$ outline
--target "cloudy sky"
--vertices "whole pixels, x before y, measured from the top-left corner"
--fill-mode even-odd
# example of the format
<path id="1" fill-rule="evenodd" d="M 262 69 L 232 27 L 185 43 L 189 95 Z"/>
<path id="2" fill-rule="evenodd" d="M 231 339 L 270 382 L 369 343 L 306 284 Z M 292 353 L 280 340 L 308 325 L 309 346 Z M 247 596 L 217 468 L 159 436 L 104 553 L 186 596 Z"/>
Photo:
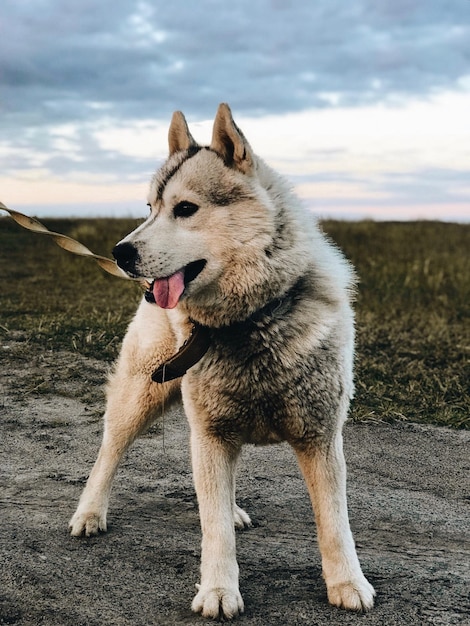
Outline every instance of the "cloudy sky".
<path id="1" fill-rule="evenodd" d="M 2 0 L 0 10 L 0 199 L 9 206 L 43 215 L 59 210 L 63 214 L 146 214 L 146 188 L 152 172 L 166 156 L 168 123 L 175 108 L 184 111 L 196 139 L 208 143 L 217 103 L 226 100 L 256 152 L 290 179 L 307 206 L 320 216 L 385 219 L 436 218 L 470 221 L 470 0 L 222 0 L 153 0 L 132 2 L 115 0 Z"/>

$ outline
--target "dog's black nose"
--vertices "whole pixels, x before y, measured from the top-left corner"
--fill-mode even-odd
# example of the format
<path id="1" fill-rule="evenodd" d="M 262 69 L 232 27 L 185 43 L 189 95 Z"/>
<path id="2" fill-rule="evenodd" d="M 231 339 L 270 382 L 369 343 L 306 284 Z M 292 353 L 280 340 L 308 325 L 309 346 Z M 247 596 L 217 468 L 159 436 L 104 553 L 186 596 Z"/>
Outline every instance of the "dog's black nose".
<path id="1" fill-rule="evenodd" d="M 135 268 L 135 264 L 138 257 L 138 253 L 136 248 L 132 244 L 128 242 L 124 242 L 118 244 L 113 248 L 112 253 L 119 267 L 125 271 L 132 272 Z"/>

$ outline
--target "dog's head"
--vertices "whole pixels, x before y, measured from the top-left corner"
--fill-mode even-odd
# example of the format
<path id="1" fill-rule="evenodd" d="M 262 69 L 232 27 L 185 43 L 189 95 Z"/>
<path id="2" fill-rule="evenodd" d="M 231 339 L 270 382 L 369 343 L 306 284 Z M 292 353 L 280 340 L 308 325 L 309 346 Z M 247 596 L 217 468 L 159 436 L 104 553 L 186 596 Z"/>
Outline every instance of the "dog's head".
<path id="1" fill-rule="evenodd" d="M 117 245 L 113 252 L 119 266 L 132 276 L 145 279 L 151 283 L 154 299 L 162 308 L 174 308 L 179 304 L 201 308 L 220 307 L 225 298 L 232 311 L 229 317 L 240 317 L 263 305 L 266 287 L 270 283 L 274 294 L 282 270 L 276 271 L 273 265 L 275 250 L 280 248 L 275 241 L 281 231 L 284 240 L 290 236 L 288 226 L 279 224 L 279 196 L 288 192 L 286 187 L 253 152 L 243 134 L 234 122 L 228 105 L 220 104 L 214 123 L 212 140 L 209 147 L 202 147 L 194 141 L 182 112 L 174 112 L 169 132 L 169 158 L 152 178 L 148 198 L 150 214 L 146 221 Z"/>

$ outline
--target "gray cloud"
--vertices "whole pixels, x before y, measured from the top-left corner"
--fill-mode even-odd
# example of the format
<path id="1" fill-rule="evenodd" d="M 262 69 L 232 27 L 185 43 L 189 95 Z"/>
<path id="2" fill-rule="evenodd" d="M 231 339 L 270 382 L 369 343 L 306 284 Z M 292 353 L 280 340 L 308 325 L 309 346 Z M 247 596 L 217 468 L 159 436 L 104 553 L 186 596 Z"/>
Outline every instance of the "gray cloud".
<path id="1" fill-rule="evenodd" d="M 122 0 L 40 0 L 3 0 L 1 9 L 0 68 L 0 122 L 1 142 L 19 148 L 51 152 L 45 166 L 60 174 L 92 167 L 105 172 L 125 171 L 127 176 L 152 169 L 148 160 L 127 159 L 98 147 L 93 139 L 89 125 L 104 116 L 119 121 L 143 119 L 168 119 L 175 107 L 184 110 L 190 120 L 212 117 L 219 101 L 229 101 L 237 115 L 258 115 L 288 112 L 333 105 L 329 94 L 336 94 L 342 104 L 353 106 L 425 95 L 447 88 L 457 88 L 459 79 L 470 73 L 470 14 L 468 0 L 376 0 L 296 2 L 292 0 L 240 0 L 231 4 L 220 0 L 190 0 L 126 2 Z M 78 159 L 59 153 L 49 132 L 50 124 L 74 122 L 83 128 L 76 142 Z M 34 158 L 23 152 L 2 165 L 2 172 L 32 165 Z"/>
<path id="2" fill-rule="evenodd" d="M 1 109 L 4 116 L 32 123 L 90 118 L 89 102 L 106 104 L 110 113 L 119 117 L 166 117 L 178 105 L 197 117 L 210 116 L 219 100 L 229 100 L 239 113 L 256 114 L 291 111 L 326 105 L 321 93 L 336 92 L 349 104 L 426 92 L 451 86 L 470 69 L 470 16 L 468 0 L 381 0 L 360 0 L 348 3 L 343 0 L 320 0 L 314 3 L 242 0 L 230 4 L 217 0 L 130 3 L 117 0 L 71 2 L 54 0 L 20 2 L 4 0 L 0 43 Z"/>

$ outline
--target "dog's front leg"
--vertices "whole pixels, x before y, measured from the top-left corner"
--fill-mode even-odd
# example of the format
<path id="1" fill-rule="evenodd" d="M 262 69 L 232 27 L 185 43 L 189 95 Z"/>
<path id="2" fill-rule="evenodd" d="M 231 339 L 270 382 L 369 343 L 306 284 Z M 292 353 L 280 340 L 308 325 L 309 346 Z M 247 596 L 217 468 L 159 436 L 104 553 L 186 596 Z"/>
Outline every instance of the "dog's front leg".
<path id="1" fill-rule="evenodd" d="M 99 454 L 80 499 L 77 509 L 69 523 L 71 534 L 75 536 L 91 536 L 107 530 L 107 516 L 108 502 L 114 476 L 124 453 L 135 439 L 147 428 L 158 415 L 162 402 L 168 407 L 169 401 L 178 393 L 180 384 L 178 380 L 159 385 L 152 382 L 151 377 L 152 371 L 166 358 L 174 352 L 175 340 L 164 311 L 143 301 L 128 330 L 114 371 L 109 380 L 107 391 L 107 405 L 104 420 L 104 433 Z"/>
<path id="2" fill-rule="evenodd" d="M 201 582 L 191 608 L 206 617 L 229 619 L 244 611 L 243 601 L 239 591 L 238 570 L 234 522 L 233 497 L 236 461 L 239 451 L 192 425 L 191 436 L 191 444 L 194 480 L 198 499 L 202 532 L 201 569 Z"/>
<path id="3" fill-rule="evenodd" d="M 108 385 L 108 397 L 106 413 L 104 417 L 105 427 L 99 454 L 91 472 L 75 513 L 68 524 L 73 536 L 91 536 L 107 530 L 107 510 L 113 479 L 122 457 L 132 443 L 153 421 L 158 415 L 158 409 L 164 394 L 168 396 L 172 392 L 171 383 L 167 383 L 165 389 L 152 383 L 149 374 L 138 374 L 130 375 L 126 370 L 125 377 L 119 367 Z"/>
<path id="4" fill-rule="evenodd" d="M 359 610 L 367 610 L 373 607 L 375 591 L 362 573 L 348 519 L 346 492 L 346 467 L 343 453 L 341 433 L 337 433 L 328 446 L 320 446 L 314 450 L 297 449 L 296 454 L 310 494 L 317 524 L 318 542 L 322 558 L 323 575 L 326 583 L 329 602 L 334 605 L 348 609 Z"/>

